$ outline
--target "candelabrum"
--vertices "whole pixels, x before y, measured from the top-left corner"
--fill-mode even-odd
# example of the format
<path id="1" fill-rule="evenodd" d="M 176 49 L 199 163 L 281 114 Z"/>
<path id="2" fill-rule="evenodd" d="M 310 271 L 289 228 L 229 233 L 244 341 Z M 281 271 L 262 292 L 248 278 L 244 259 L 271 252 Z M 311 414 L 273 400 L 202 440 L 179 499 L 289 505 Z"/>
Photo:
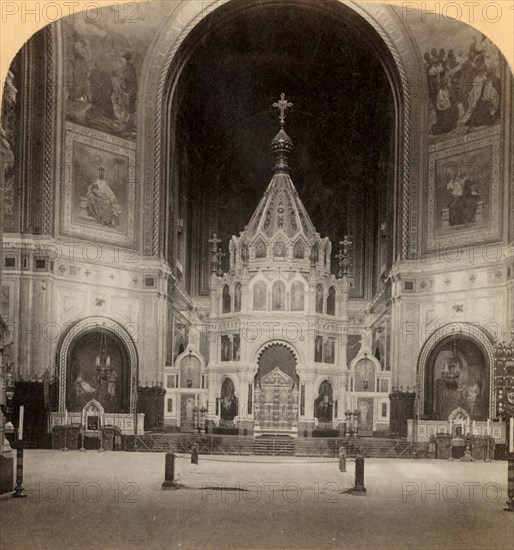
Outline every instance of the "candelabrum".
<path id="1" fill-rule="evenodd" d="M 345 437 L 353 437 L 351 436 L 357 437 L 358 431 L 360 412 L 357 410 L 352 411 L 348 410 L 345 413 L 346 422 L 345 425 Z"/>

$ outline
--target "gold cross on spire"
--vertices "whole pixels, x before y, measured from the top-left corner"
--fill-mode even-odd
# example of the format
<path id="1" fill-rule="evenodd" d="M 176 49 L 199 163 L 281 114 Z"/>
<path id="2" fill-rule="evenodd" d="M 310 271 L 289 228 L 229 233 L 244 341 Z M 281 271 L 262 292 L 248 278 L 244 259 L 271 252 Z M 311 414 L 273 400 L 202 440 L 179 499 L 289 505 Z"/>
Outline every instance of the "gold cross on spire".
<path id="1" fill-rule="evenodd" d="M 348 250 L 348 248 L 352 243 L 353 245 L 352 241 L 349 240 L 348 235 L 344 235 L 344 240 L 339 242 L 340 245 L 344 247 L 344 253 L 347 254 Z"/>
<path id="2" fill-rule="evenodd" d="M 285 99 L 285 94 L 281 92 L 280 100 L 277 102 L 273 103 L 273 108 L 277 108 L 281 111 L 279 116 L 281 127 L 283 127 L 285 123 L 285 110 L 288 108 L 293 106 L 293 104 Z"/>

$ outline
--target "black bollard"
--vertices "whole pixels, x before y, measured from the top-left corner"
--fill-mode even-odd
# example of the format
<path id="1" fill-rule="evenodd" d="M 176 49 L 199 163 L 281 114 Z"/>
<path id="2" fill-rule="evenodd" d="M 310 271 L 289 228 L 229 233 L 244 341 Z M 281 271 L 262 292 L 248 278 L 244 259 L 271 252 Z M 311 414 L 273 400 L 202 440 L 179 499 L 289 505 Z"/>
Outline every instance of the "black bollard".
<path id="1" fill-rule="evenodd" d="M 343 447 L 339 449 L 339 468 L 340 472 L 346 472 L 346 449 Z"/>
<path id="2" fill-rule="evenodd" d="M 197 465 L 198 465 L 199 455 L 199 448 L 198 443 L 194 443 L 192 446 L 191 455 L 191 463 Z"/>
<path id="3" fill-rule="evenodd" d="M 162 489 L 179 489 L 180 487 L 175 481 L 174 477 L 175 477 L 175 453 L 166 453 L 165 458 L 165 479 L 162 485 Z"/>
<path id="4" fill-rule="evenodd" d="M 23 441 L 18 439 L 16 448 L 17 452 L 16 454 L 17 458 L 16 463 L 16 484 L 14 492 L 12 496 L 16 498 L 24 498 L 27 496 L 24 491 L 23 482 Z"/>
<path id="5" fill-rule="evenodd" d="M 507 495 L 508 499 L 506 503 L 508 505 L 503 509 L 506 511 L 514 512 L 514 454 L 510 454 L 508 458 L 508 476 Z"/>
<path id="6" fill-rule="evenodd" d="M 358 456 L 355 460 L 355 485 L 351 492 L 357 495 L 366 495 L 366 489 L 364 485 L 364 459 L 362 456 Z"/>

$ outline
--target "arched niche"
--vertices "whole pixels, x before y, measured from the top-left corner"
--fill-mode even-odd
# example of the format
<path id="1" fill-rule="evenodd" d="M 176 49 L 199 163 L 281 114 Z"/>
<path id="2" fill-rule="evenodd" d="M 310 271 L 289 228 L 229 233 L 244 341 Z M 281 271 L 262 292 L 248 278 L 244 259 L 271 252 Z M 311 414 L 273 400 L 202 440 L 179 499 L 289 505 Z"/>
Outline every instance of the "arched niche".
<path id="1" fill-rule="evenodd" d="M 468 323 L 449 323 L 433 333 L 422 348 L 418 361 L 417 378 L 418 410 L 420 417 L 431 419 L 447 420 L 449 415 L 457 408 L 465 410 L 472 420 L 485 420 L 493 417 L 495 412 L 494 385 L 494 357 L 493 338 L 484 328 Z"/>
<path id="2" fill-rule="evenodd" d="M 205 360 L 201 354 L 192 346 L 188 345 L 176 359 L 175 365 L 179 370 L 179 388 L 201 388 L 201 376 L 205 368 Z"/>
<path id="3" fill-rule="evenodd" d="M 290 306 L 291 311 L 304 311 L 305 303 L 305 285 L 300 281 L 294 281 L 291 286 L 291 308 Z"/>
<path id="4" fill-rule="evenodd" d="M 449 336 L 439 342 L 428 356 L 425 371 L 424 418 L 436 420 L 447 420 L 456 409 L 463 409 L 472 420 L 486 420 L 488 417 L 490 393 L 489 388 L 489 367 L 485 355 L 477 343 L 468 338 L 455 337 Z"/>
<path id="5" fill-rule="evenodd" d="M 236 395 L 234 383 L 231 379 L 227 377 L 222 382 L 220 390 L 220 418 L 221 422 L 232 423 L 234 419 L 238 414 L 238 398 Z"/>
<path id="6" fill-rule="evenodd" d="M 237 282 L 234 286 L 234 312 L 240 312 L 241 310 L 241 304 L 242 290 L 241 283 Z"/>
<path id="7" fill-rule="evenodd" d="M 263 240 L 259 240 L 255 246 L 255 258 L 258 259 L 265 259 L 267 256 L 267 250 L 266 245 Z"/>
<path id="8" fill-rule="evenodd" d="M 304 259 L 305 255 L 305 249 L 304 245 L 302 241 L 298 241 L 294 244 L 293 251 L 293 258 L 296 259 Z"/>
<path id="9" fill-rule="evenodd" d="M 335 315 L 336 313 L 336 291 L 335 287 L 331 286 L 328 291 L 327 302 L 327 314 L 330 315 Z"/>
<path id="10" fill-rule="evenodd" d="M 357 392 L 376 392 L 376 379 L 381 370 L 380 362 L 377 359 L 371 352 L 368 345 L 364 344 L 359 351 L 355 358 L 350 362 L 349 369 L 354 381 L 353 389 Z"/>
<path id="11" fill-rule="evenodd" d="M 265 311 L 267 303 L 267 286 L 264 281 L 260 280 L 255 282 L 252 289 L 252 294 L 253 298 L 252 302 L 254 311 Z"/>
<path id="12" fill-rule="evenodd" d="M 131 336 L 122 325 L 111 319 L 103 317 L 91 317 L 78 322 L 68 330 L 59 346 L 57 353 L 59 380 L 59 411 L 68 410 L 74 412 L 81 411 L 88 401 L 97 400 L 107 412 L 134 413 L 137 391 L 138 362 L 137 351 Z"/>
<path id="13" fill-rule="evenodd" d="M 323 313 L 324 307 L 324 290 L 322 285 L 318 284 L 316 288 L 316 301 L 315 303 L 316 313 L 321 314 Z"/>
<path id="14" fill-rule="evenodd" d="M 273 258 L 274 260 L 281 259 L 285 259 L 286 257 L 287 251 L 286 246 L 283 242 L 279 241 L 273 244 Z"/>
<path id="15" fill-rule="evenodd" d="M 273 283 L 272 288 L 272 311 L 285 311 L 286 307 L 286 287 L 284 281 L 278 280 Z"/>
<path id="16" fill-rule="evenodd" d="M 374 363 L 367 358 L 363 358 L 358 361 L 355 366 L 354 391 L 359 392 L 374 392 L 375 390 L 376 367 Z"/>
<path id="17" fill-rule="evenodd" d="M 196 356 L 188 354 L 181 359 L 179 363 L 180 377 L 179 388 L 201 388 L 201 365 L 200 361 Z"/>
<path id="18" fill-rule="evenodd" d="M 258 356 L 258 369 L 255 378 L 255 384 L 259 383 L 262 377 L 268 374 L 278 367 L 283 372 L 296 384 L 300 381 L 296 370 L 297 362 L 297 358 L 292 348 L 287 344 L 280 342 L 267 343 Z"/>
<path id="19" fill-rule="evenodd" d="M 222 313 L 230 313 L 231 309 L 231 297 L 230 288 L 228 284 L 225 284 L 222 289 Z"/>

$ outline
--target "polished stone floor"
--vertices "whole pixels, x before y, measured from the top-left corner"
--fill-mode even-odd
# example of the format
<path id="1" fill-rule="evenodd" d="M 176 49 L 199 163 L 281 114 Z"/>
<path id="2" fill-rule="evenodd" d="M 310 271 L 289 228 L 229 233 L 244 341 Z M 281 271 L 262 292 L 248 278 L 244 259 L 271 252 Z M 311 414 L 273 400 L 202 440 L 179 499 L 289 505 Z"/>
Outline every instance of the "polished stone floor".
<path id="1" fill-rule="evenodd" d="M 512 549 L 514 538 L 514 515 L 502 511 L 506 498 L 507 462 L 475 463 L 401 459 L 365 459 L 366 496 L 353 496 L 347 492 L 353 482 L 354 462 L 349 460 L 346 474 L 339 472 L 337 460 L 263 457 L 201 457 L 199 466 L 191 465 L 188 457 L 178 455 L 176 462 L 176 478 L 184 487 L 177 491 L 161 489 L 165 458 L 163 453 L 130 453 L 27 450 L 25 454 L 25 477 L 26 499 L 13 499 L 6 495 L 0 497 L 0 546 L 1 550 L 62 549 L 212 549 L 326 548 L 421 549 Z"/>

